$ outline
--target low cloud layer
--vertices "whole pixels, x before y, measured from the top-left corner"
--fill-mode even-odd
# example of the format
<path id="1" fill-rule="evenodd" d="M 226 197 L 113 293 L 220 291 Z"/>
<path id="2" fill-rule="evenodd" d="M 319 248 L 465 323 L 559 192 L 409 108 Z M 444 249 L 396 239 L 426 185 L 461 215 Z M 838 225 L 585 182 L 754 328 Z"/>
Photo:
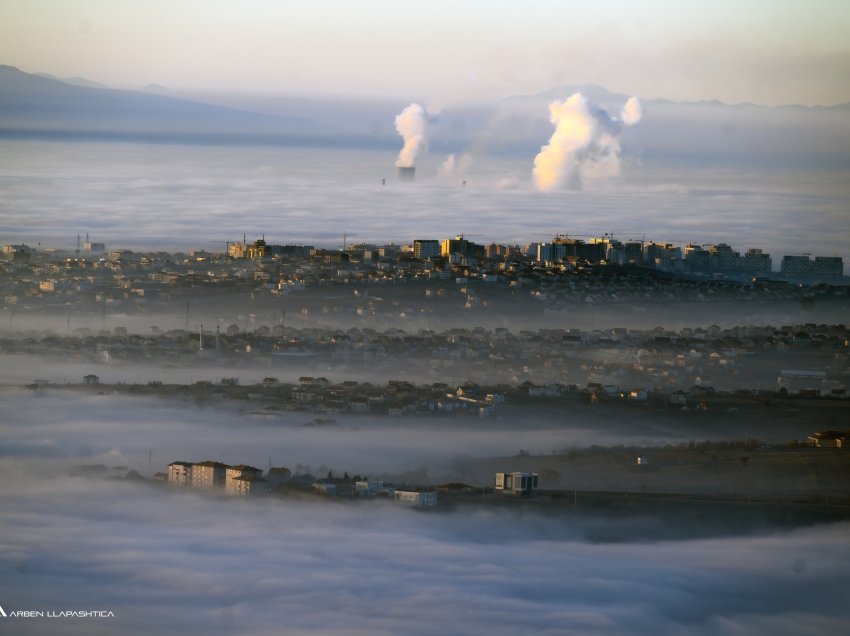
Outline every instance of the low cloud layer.
<path id="1" fill-rule="evenodd" d="M 115 612 L 115 619 L 13 619 L 16 634 L 164 633 L 209 634 L 249 633 L 394 634 L 431 634 L 436 631 L 469 634 L 565 633 L 576 634 L 759 634 L 846 633 L 848 629 L 846 574 L 850 563 L 846 549 L 847 524 L 743 538 L 631 544 L 595 544 L 582 539 L 582 527 L 549 518 L 472 508 L 451 514 L 421 514 L 386 503 L 338 504 L 223 499 L 132 483 L 88 481 L 76 478 L 43 479 L 3 462 L 1 490 L 5 512 L 0 519 L 0 597 L 5 610 L 105 609 Z"/>
<path id="2" fill-rule="evenodd" d="M 149 398 L 57 392 L 40 397 L 23 390 L 5 390 L 0 401 L 0 502 L 0 605 L 7 611 L 105 610 L 116 614 L 110 619 L 5 618 L 18 634 L 255 634 L 430 634 L 437 632 L 496 635 L 524 633 L 617 634 L 755 634 L 846 633 L 850 628 L 845 580 L 850 567 L 847 523 L 788 530 L 767 523 L 712 523 L 721 538 L 682 539 L 706 535 L 691 521 L 681 526 L 639 514 L 599 517 L 550 508 L 542 515 L 531 505 L 501 507 L 461 506 L 453 512 L 419 512 L 388 502 L 343 502 L 222 498 L 152 483 L 68 477 L 64 468 L 76 464 L 124 465 L 148 473 L 173 460 L 218 459 L 264 466 L 269 454 L 277 464 L 299 461 L 334 470 L 392 470 L 470 449 L 495 455 L 521 443 L 535 448 L 576 437 L 589 442 L 588 431 L 541 427 L 517 430 L 514 422 L 442 422 L 339 418 L 339 425 L 326 429 L 303 429 L 301 413 L 270 419 L 241 414 L 222 403 L 207 409 Z"/>
<path id="3" fill-rule="evenodd" d="M 580 234 L 614 232 L 618 236 L 684 243 L 731 242 L 740 250 L 756 246 L 776 255 L 807 251 L 823 255 L 840 255 L 850 262 L 846 238 L 850 232 L 850 217 L 846 213 L 850 196 L 846 181 L 830 174 L 770 175 L 683 168 L 661 173 L 644 165 L 601 189 L 570 193 L 567 218 L 564 198 L 537 193 L 528 172 L 529 155 L 520 159 L 481 157 L 463 175 L 468 187 L 428 177 L 436 174 L 445 155 L 434 153 L 420 157 L 417 182 L 400 188 L 392 177 L 392 154 L 377 151 L 198 146 L 8 142 L 0 156 L 0 217 L 4 218 L 3 241 L 73 249 L 75 235 L 88 233 L 111 249 L 224 249 L 225 241 L 264 236 L 271 242 L 340 246 L 342 231 L 357 231 L 357 240 L 409 242 L 416 237 L 441 239 L 460 231 L 486 233 L 479 240 L 528 243 L 559 231 Z M 461 155 L 457 155 L 457 167 L 464 169 Z M 645 136 L 648 119 L 639 125 Z"/>
<path id="4" fill-rule="evenodd" d="M 594 424 L 585 417 L 574 417 L 567 428 L 558 417 L 535 416 L 524 420 L 493 419 L 484 426 L 478 418 L 403 418 L 336 415 L 332 425 L 303 426 L 317 416 L 309 413 L 284 411 L 274 417 L 251 414 L 263 405 L 258 402 L 207 401 L 200 407 L 190 400 L 88 394 L 52 388 L 45 397 L 36 397 L 27 390 L 5 390 L 0 401 L 0 434 L 4 442 L 0 450 L 0 459 L 34 461 L 40 466 L 101 463 L 123 465 L 147 475 L 164 470 L 171 461 L 202 461 L 208 459 L 234 464 L 245 463 L 265 468 L 270 463 L 295 469 L 299 463 L 323 477 L 330 468 L 337 473 L 399 475 L 424 467 L 433 483 L 467 480 L 477 485 L 488 484 L 493 475 L 458 458 L 512 457 L 522 448 L 543 455 L 562 449 L 596 444 L 609 445 L 631 440 L 653 439 L 662 442 L 677 438 L 662 426 L 652 429 L 644 424 L 629 433 L 613 426 L 593 431 Z"/>

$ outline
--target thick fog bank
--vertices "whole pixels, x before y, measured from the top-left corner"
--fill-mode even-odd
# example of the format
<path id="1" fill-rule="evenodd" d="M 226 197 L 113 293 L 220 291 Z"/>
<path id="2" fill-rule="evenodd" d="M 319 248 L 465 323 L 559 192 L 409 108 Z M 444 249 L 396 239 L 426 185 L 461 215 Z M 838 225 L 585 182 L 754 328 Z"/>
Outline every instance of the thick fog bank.
<path id="1" fill-rule="evenodd" d="M 4 219 L 4 240 L 71 249 L 77 233 L 91 233 L 92 240 L 105 241 L 109 248 L 154 249 L 223 249 L 224 241 L 264 235 L 273 242 L 339 246 L 345 230 L 359 242 L 409 242 L 416 238 L 446 238 L 458 232 L 481 233 L 480 242 L 524 243 L 542 240 L 540 234 L 563 232 L 600 235 L 604 232 L 665 242 L 732 243 L 737 248 L 760 247 L 776 256 L 802 252 L 842 256 L 849 261 L 846 175 L 841 169 L 821 172 L 776 172 L 759 169 L 718 171 L 698 165 L 674 168 L 635 158 L 627 162 L 622 179 L 585 192 L 538 193 L 530 182 L 533 154 L 509 159 L 483 157 L 468 174 L 449 179 L 434 177 L 444 156 L 434 153 L 418 163 L 416 183 L 399 184 L 394 178 L 393 151 L 115 143 L 68 143 L 3 141 L 0 156 L 0 214 Z"/>
<path id="2" fill-rule="evenodd" d="M 461 477 L 468 457 L 500 457 L 516 455 L 521 448 L 541 454 L 589 444 L 609 445 L 629 440 L 654 439 L 657 443 L 677 438 L 677 434 L 664 426 L 641 426 L 625 436 L 619 426 L 601 424 L 595 431 L 592 418 L 567 420 L 551 416 L 484 420 L 474 417 L 420 418 L 376 417 L 345 415 L 325 416 L 304 412 L 287 412 L 272 416 L 253 414 L 245 403 L 216 400 L 199 407 L 189 400 L 183 401 L 109 394 L 99 395 L 52 389 L 43 397 L 24 389 L 3 391 L 0 403 L 0 458 L 28 458 L 36 462 L 66 465 L 100 463 L 125 466 L 147 475 L 166 470 L 168 462 L 215 460 L 235 465 L 243 463 L 265 468 L 270 464 L 324 476 L 329 470 L 370 475 L 398 475 L 419 470 L 420 479 L 440 482 Z M 476 477 L 489 485 L 491 474 Z"/>
<path id="3" fill-rule="evenodd" d="M 850 561 L 847 524 L 827 525 L 802 530 L 709 540 L 592 545 L 581 538 L 581 530 L 560 520 L 481 509 L 448 514 L 421 514 L 386 503 L 332 504 L 222 499 L 143 484 L 64 478 L 41 478 L 28 464 L 2 460 L 0 487 L 5 510 L 0 519 L 0 596 L 5 613 L 20 611 L 100 610 L 113 612 L 115 618 L 3 618 L 17 634 L 148 634 L 153 633 L 220 634 L 241 633 L 404 634 L 460 633 L 467 634 L 566 633 L 575 634 L 838 634 L 850 630 L 846 578 Z"/>

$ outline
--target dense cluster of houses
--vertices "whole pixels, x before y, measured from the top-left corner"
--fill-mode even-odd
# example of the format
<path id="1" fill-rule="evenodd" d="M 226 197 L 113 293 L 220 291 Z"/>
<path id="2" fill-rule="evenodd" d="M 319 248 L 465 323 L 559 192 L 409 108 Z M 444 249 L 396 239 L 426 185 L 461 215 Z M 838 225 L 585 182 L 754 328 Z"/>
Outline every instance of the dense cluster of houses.
<path id="1" fill-rule="evenodd" d="M 201 335 L 179 330 L 143 336 L 117 329 L 108 335 L 66 337 L 51 335 L 23 338 L 0 338 L 0 353 L 40 354 L 84 362 L 163 359 L 178 364 L 197 364 L 200 358 L 217 359 L 237 367 L 263 367 L 270 376 L 259 388 L 274 389 L 295 407 L 324 412 L 389 412 L 396 415 L 415 410 L 474 412 L 492 416 L 506 391 L 466 391 L 453 378 L 474 377 L 487 386 L 521 387 L 531 397 L 559 395 L 569 386 L 595 391 L 598 397 L 625 397 L 642 400 L 651 392 L 671 394 L 702 386 L 724 391 L 744 389 L 839 397 L 845 396 L 850 364 L 850 330 L 847 325 L 799 324 L 783 326 L 757 326 L 668 329 L 613 329 L 599 330 L 549 329 L 513 331 L 503 328 L 458 328 L 441 331 L 352 328 L 332 330 L 315 328 L 290 329 L 285 336 L 244 334 L 211 336 L 201 350 Z M 396 372 L 428 382 L 432 389 L 427 395 L 400 379 L 381 387 L 359 386 L 355 383 L 330 384 L 325 378 L 303 377 L 295 387 L 281 387 L 273 377 L 275 370 L 297 369 L 308 371 L 317 367 L 339 376 L 377 370 L 391 377 Z"/>
<path id="2" fill-rule="evenodd" d="M 390 381 L 384 386 L 367 385 L 354 381 L 346 381 L 334 385 L 324 377 L 306 377 L 301 377 L 291 393 L 293 405 L 298 408 L 329 413 L 386 414 L 392 416 L 411 414 L 459 413 L 476 414 L 481 417 L 495 416 L 498 405 L 504 404 L 504 394 L 490 392 L 476 384 L 452 387 L 444 383 L 436 383 L 428 385 L 415 385 L 406 381 Z"/>
<path id="3" fill-rule="evenodd" d="M 238 291 L 280 296 L 327 285 L 379 286 L 407 281 L 499 284 L 519 289 L 559 310 L 563 301 L 643 300 L 648 293 L 661 298 L 671 293 L 681 300 L 706 299 L 706 294 L 737 297 L 790 298 L 801 294 L 796 285 L 763 277 L 773 276 L 770 257 L 754 249 L 741 256 L 723 244 L 709 247 L 689 246 L 690 250 L 648 242 L 618 245 L 608 239 L 593 244 L 561 237 L 550 243 L 534 243 L 524 247 L 498 245 L 478 246 L 460 237 L 446 241 L 415 241 L 409 245 L 350 245 L 344 250 L 315 249 L 311 246 L 269 246 L 261 239 L 252 244 L 230 243 L 228 253 L 196 250 L 189 253 L 135 252 L 129 250 L 37 251 L 25 245 L 6 245 L 0 257 L 0 307 L 72 299 L 126 306 L 173 301 L 182 302 L 188 289 L 215 292 Z M 817 257 L 807 269 L 802 262 L 786 267 L 785 259 L 780 274 L 793 281 L 846 284 L 841 257 Z M 351 310 L 361 315 L 380 310 L 374 303 L 366 302 Z M 434 243 L 437 249 L 417 249 L 416 243 Z M 476 305 L 474 293 L 467 300 L 471 309 Z M 735 277 L 735 281 L 718 280 L 717 275 Z M 688 272 L 696 277 L 681 278 Z"/>

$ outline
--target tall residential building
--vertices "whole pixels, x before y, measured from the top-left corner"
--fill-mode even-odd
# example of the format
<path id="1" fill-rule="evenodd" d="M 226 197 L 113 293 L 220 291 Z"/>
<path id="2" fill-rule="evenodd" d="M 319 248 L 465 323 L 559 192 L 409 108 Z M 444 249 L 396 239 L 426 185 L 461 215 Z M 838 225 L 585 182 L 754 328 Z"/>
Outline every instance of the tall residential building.
<path id="1" fill-rule="evenodd" d="M 2 250 L 2 255 L 3 259 L 18 262 L 28 262 L 32 260 L 35 255 L 36 250 L 22 243 L 20 244 L 15 244 L 3 245 Z"/>
<path id="2" fill-rule="evenodd" d="M 690 271 L 699 272 L 708 271 L 710 267 L 709 252 L 700 245 L 690 244 L 685 247 L 684 254 L 684 259 Z"/>
<path id="3" fill-rule="evenodd" d="M 563 258 L 585 260 L 592 263 L 597 263 L 605 258 L 607 247 L 605 243 L 599 242 L 593 242 L 587 243 L 578 239 L 571 239 L 566 236 L 559 235 L 553 238 L 552 243 L 561 246 L 565 250 Z"/>
<path id="4" fill-rule="evenodd" d="M 252 477 L 253 478 L 262 479 L 263 473 L 261 469 L 256 468 L 246 465 L 239 465 L 235 466 L 228 466 L 225 471 L 225 482 L 224 480 L 225 491 L 230 494 L 249 494 L 246 490 L 251 488 L 247 484 L 251 481 L 242 478 Z"/>
<path id="5" fill-rule="evenodd" d="M 843 276 L 843 259 L 840 257 L 823 257 L 819 256 L 815 257 L 813 270 L 815 274 L 827 276 Z"/>
<path id="6" fill-rule="evenodd" d="M 187 486 L 191 486 L 192 472 L 192 463 L 180 461 L 175 461 L 168 465 L 168 482 L 176 485 Z"/>
<path id="7" fill-rule="evenodd" d="M 230 467 L 222 463 L 211 461 L 206 461 L 193 464 L 191 474 L 191 487 L 204 489 L 223 488 L 225 483 L 226 475 L 226 470 Z"/>
<path id="8" fill-rule="evenodd" d="M 772 261 L 770 255 L 763 253 L 761 249 L 750 248 L 745 254 L 743 258 L 743 268 L 746 272 L 754 274 L 770 274 L 772 270 Z"/>
<path id="9" fill-rule="evenodd" d="M 800 275 L 805 275 L 813 273 L 814 264 L 808 255 L 785 255 L 782 260 L 780 270 L 781 274 L 793 276 Z"/>
<path id="10" fill-rule="evenodd" d="M 429 239 L 416 239 L 413 243 L 414 256 L 420 260 L 424 260 L 441 257 L 440 256 L 441 249 L 439 240 Z"/>
<path id="11" fill-rule="evenodd" d="M 535 259 L 539 262 L 554 262 L 562 260 L 566 257 L 567 253 L 566 245 L 559 243 L 537 243 Z"/>
<path id="12" fill-rule="evenodd" d="M 247 257 L 247 252 L 248 248 L 247 244 L 243 240 L 243 242 L 230 242 L 227 248 L 228 254 L 231 258 L 240 259 Z"/>
<path id="13" fill-rule="evenodd" d="M 643 247 L 643 251 L 644 261 L 648 263 L 654 263 L 656 259 L 671 260 L 682 258 L 682 249 L 673 244 L 667 244 L 648 242 Z"/>
<path id="14" fill-rule="evenodd" d="M 268 494 L 270 491 L 269 482 L 256 474 L 251 473 L 235 477 L 229 482 L 227 493 L 242 496 L 256 496 Z"/>
<path id="15" fill-rule="evenodd" d="M 441 256 L 450 256 L 454 254 L 468 255 L 470 243 L 460 235 L 453 239 L 446 239 L 441 242 Z"/>
<path id="16" fill-rule="evenodd" d="M 509 251 L 509 247 L 501 244 L 491 243 L 486 246 L 485 251 L 486 258 L 493 260 L 494 259 L 504 258 L 504 257 L 508 256 Z"/>
<path id="17" fill-rule="evenodd" d="M 252 245 L 247 246 L 247 258 L 252 259 L 261 259 L 269 255 L 270 250 L 264 239 L 257 239 Z"/>
<path id="18" fill-rule="evenodd" d="M 714 245 L 710 245 L 708 249 L 709 257 L 709 270 L 716 272 L 732 272 L 740 270 L 742 264 L 740 254 L 732 249 L 731 246 L 724 243 Z"/>

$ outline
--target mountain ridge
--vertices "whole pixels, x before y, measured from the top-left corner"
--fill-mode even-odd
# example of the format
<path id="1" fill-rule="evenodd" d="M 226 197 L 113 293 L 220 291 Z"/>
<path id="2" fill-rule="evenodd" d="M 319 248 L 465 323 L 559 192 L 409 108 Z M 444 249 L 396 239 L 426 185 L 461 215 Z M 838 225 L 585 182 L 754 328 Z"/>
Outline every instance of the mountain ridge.
<path id="1" fill-rule="evenodd" d="M 325 132 L 327 127 L 308 118 L 263 114 L 188 100 L 150 92 L 96 87 L 86 85 L 70 84 L 60 79 L 27 73 L 8 65 L 0 65 L 0 127 L 18 129 L 66 128 L 72 130 L 118 130 L 162 132 L 237 132 L 308 133 Z"/>

